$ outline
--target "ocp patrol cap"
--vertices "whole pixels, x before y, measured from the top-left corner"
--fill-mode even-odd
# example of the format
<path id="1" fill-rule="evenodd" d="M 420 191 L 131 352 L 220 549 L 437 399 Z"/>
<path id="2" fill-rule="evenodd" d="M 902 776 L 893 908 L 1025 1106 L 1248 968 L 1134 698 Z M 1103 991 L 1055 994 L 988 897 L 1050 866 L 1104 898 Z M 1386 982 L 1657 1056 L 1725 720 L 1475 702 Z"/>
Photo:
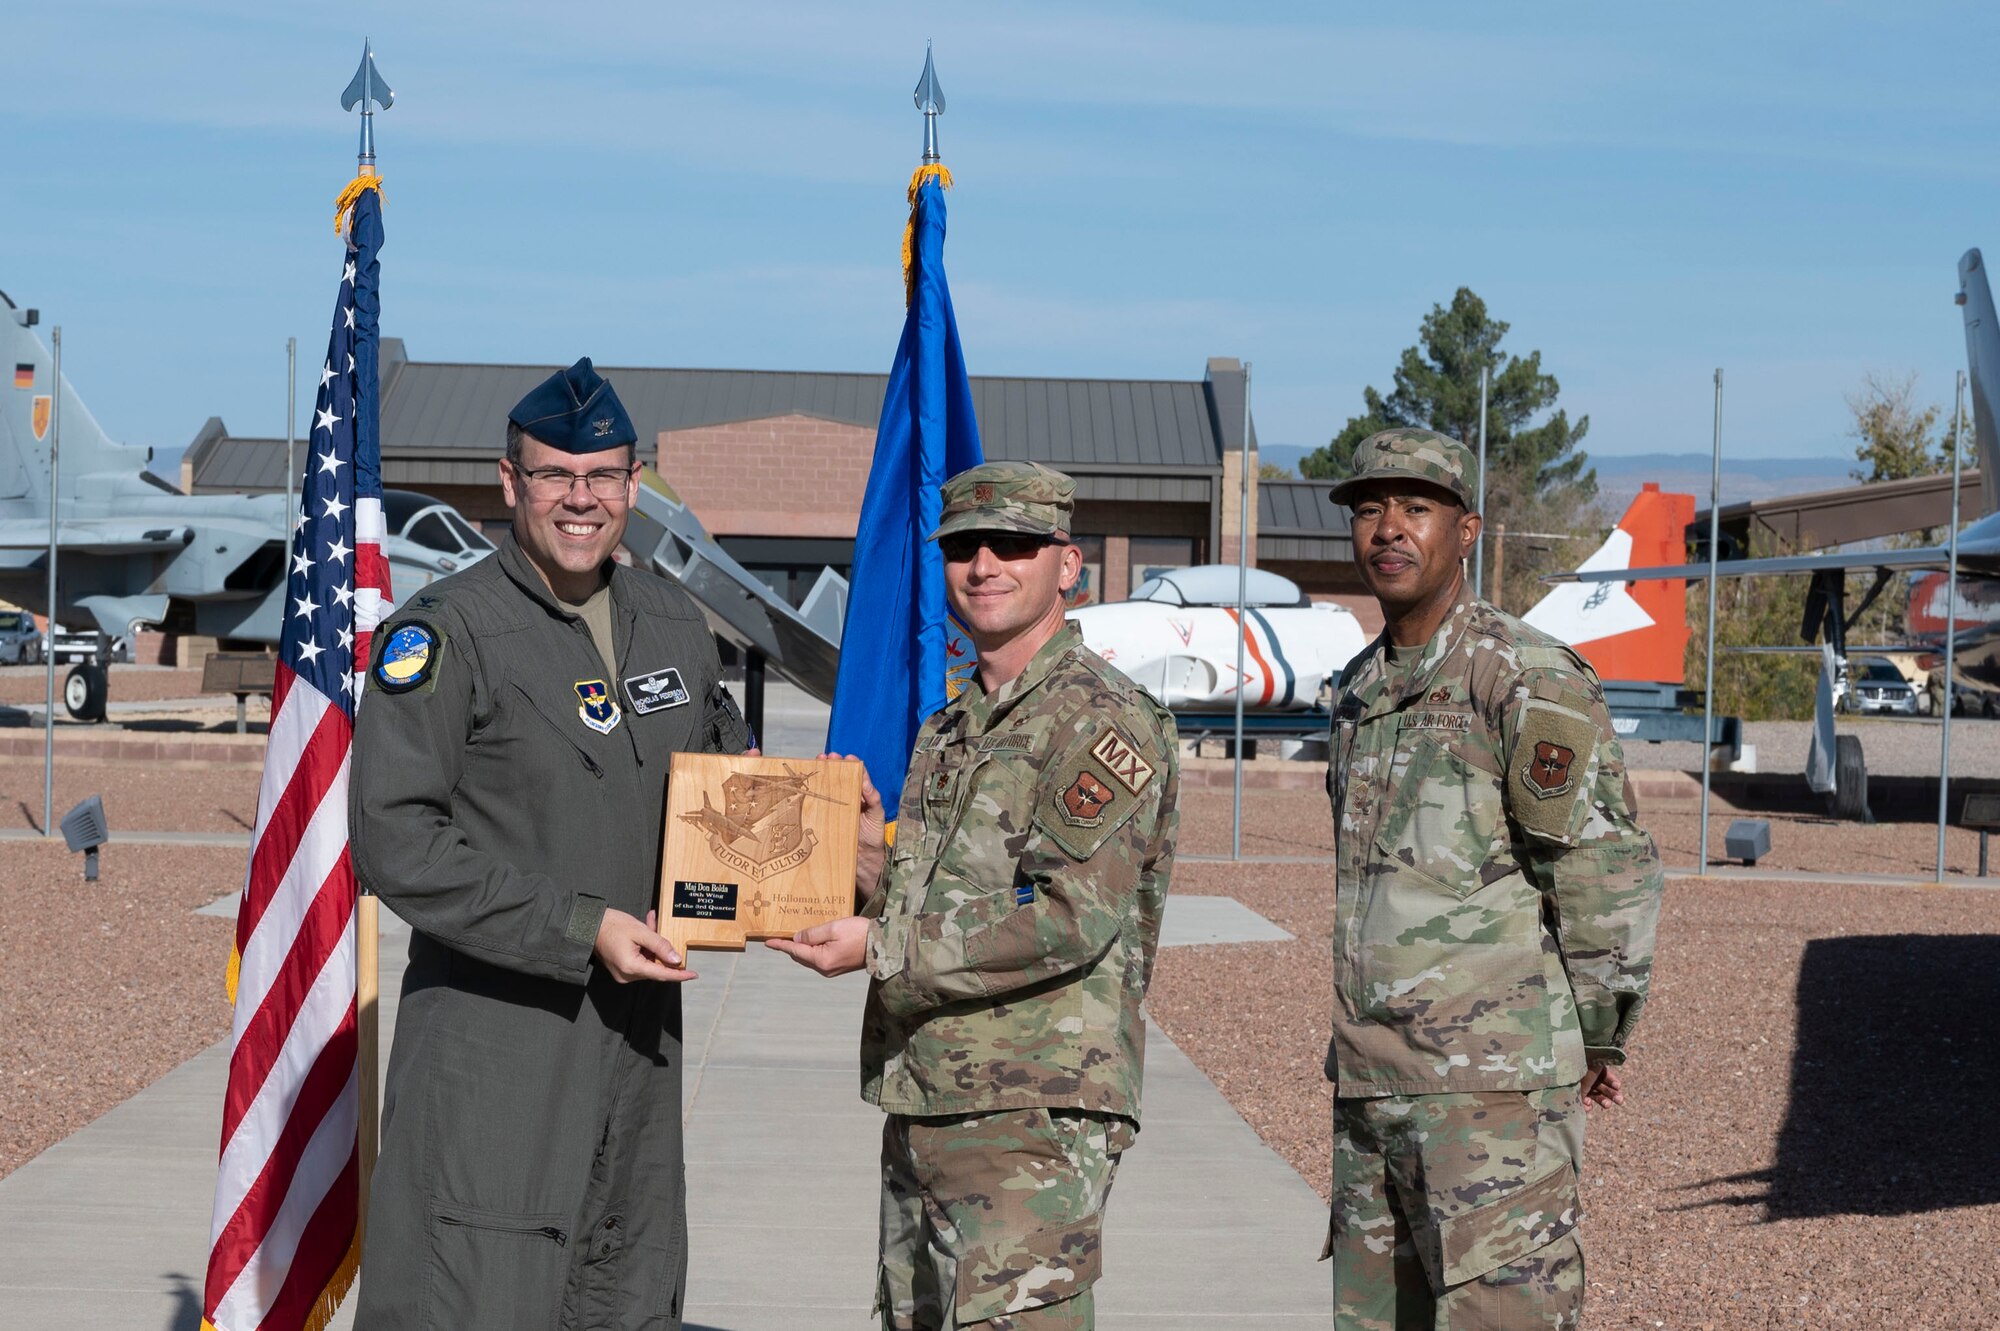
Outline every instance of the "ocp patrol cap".
<path id="1" fill-rule="evenodd" d="M 1461 442 L 1438 432 L 1413 428 L 1394 428 L 1371 435 L 1357 446 L 1352 459 L 1353 474 L 1332 487 L 1330 495 L 1334 502 L 1352 506 L 1356 491 L 1367 482 L 1380 479 L 1414 479 L 1428 482 L 1451 492 L 1468 511 L 1477 508 L 1478 465 L 1474 453 Z"/>
<path id="2" fill-rule="evenodd" d="M 947 480 L 942 489 L 943 521 L 928 539 L 935 540 L 955 533 L 974 531 L 1015 532 L 1069 540 L 1075 485 L 1071 477 L 1038 463 L 1017 461 L 988 462 L 962 471 Z"/>
<path id="3" fill-rule="evenodd" d="M 572 366 L 549 377 L 520 400 L 509 413 L 509 420 L 539 441 L 569 454 L 588 454 L 637 443 L 637 432 L 610 383 L 596 372 L 589 357 L 583 357 Z"/>

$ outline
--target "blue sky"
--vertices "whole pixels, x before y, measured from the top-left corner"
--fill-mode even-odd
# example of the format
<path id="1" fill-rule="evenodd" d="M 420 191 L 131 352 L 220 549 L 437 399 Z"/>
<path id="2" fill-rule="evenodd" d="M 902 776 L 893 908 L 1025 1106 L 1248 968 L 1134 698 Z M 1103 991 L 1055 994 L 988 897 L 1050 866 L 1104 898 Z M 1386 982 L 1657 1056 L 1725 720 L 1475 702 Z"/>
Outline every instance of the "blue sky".
<path id="1" fill-rule="evenodd" d="M 1268 443 L 1315 445 L 1340 429 L 1434 305 L 1468 284 L 1513 326 L 1509 350 L 1540 349 L 1597 454 L 1706 450 L 1714 367 L 1726 368 L 1725 448 L 1737 456 L 1850 454 L 1844 398 L 1867 373 L 1918 374 L 1920 395 L 1944 403 L 1964 355 L 1953 265 L 1967 246 L 2000 246 L 2000 104 L 1988 90 L 2000 19 L 1979 5 L 1684 5 L 741 4 L 356 3 L 340 6 L 68 0 L 13 12 L 0 114 L 10 144 L 0 288 L 65 328 L 66 371 L 115 438 L 178 450 L 212 413 L 245 435 L 282 430 L 284 338 L 300 338 L 303 422 L 339 273 L 329 202 L 352 173 L 356 123 L 337 103 L 368 33 L 399 101 L 376 121 L 386 184 L 385 325 L 418 359 L 886 370 L 903 316 L 897 264 L 905 185 L 922 140 L 910 95 L 931 37 L 945 94 L 943 153 L 956 176 L 946 260 L 973 373 L 1194 378 L 1212 354 L 1252 360 L 1259 433 Z"/>

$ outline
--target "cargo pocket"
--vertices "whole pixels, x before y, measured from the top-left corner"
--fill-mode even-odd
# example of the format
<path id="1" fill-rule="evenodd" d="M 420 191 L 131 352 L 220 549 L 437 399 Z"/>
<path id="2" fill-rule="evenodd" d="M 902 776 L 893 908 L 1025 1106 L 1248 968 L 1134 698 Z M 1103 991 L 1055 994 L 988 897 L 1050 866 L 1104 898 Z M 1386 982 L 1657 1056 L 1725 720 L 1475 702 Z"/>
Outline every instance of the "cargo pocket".
<path id="1" fill-rule="evenodd" d="M 1043 1230 L 967 1252 L 959 1260 L 955 1292 L 955 1324 L 967 1325 L 1051 1305 L 1081 1294 L 1092 1286 L 1101 1271 L 1101 1211 L 1069 1225 Z"/>
<path id="2" fill-rule="evenodd" d="M 1575 1171 L 1565 1162 L 1541 1179 L 1494 1198 L 1474 1209 L 1446 1219 L 1438 1226 L 1439 1250 L 1438 1292 L 1476 1279 L 1498 1268 L 1513 1265 L 1574 1230 L 1582 1215 Z"/>
<path id="3" fill-rule="evenodd" d="M 568 1218 L 562 1214 L 500 1212 L 434 1200 L 431 1206 L 425 1325 L 442 1330 L 475 1327 L 490 1331 L 506 1328 L 540 1331 L 555 1325 L 564 1285 L 568 1238 L 564 1227 Z"/>

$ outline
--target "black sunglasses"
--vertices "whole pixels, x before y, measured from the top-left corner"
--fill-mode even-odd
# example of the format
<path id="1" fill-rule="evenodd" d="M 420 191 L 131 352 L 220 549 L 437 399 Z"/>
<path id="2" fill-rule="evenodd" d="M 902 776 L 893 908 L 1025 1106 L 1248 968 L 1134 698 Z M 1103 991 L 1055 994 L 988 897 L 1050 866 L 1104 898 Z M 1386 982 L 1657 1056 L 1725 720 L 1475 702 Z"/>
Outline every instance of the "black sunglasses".
<path id="1" fill-rule="evenodd" d="M 991 551 L 997 559 L 1009 562 L 1033 557 L 1040 550 L 1058 542 L 1048 535 L 999 532 L 960 532 L 941 537 L 938 542 L 943 558 L 950 563 L 970 562 L 982 547 Z"/>

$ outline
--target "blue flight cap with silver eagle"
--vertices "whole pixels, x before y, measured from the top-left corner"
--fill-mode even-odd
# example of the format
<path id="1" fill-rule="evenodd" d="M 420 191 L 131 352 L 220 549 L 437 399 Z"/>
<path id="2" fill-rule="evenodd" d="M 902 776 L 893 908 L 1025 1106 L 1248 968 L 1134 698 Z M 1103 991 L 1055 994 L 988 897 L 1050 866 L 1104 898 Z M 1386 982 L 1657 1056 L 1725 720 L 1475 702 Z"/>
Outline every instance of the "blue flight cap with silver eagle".
<path id="1" fill-rule="evenodd" d="M 636 429 L 610 383 L 597 373 L 586 356 L 567 369 L 554 374 L 522 398 L 509 413 L 509 420 L 535 439 L 570 454 L 586 454 L 638 443 Z"/>

